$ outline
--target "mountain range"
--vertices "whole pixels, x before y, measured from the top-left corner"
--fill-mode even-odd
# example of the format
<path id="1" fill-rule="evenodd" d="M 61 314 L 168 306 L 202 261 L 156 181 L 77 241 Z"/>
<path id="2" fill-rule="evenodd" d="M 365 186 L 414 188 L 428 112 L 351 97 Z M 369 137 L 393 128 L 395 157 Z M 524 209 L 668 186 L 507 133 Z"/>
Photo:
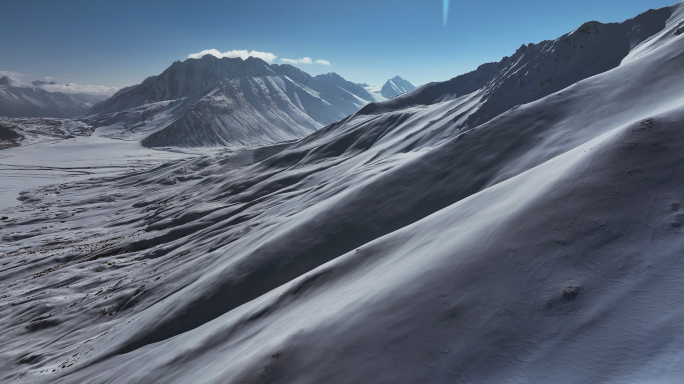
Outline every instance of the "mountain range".
<path id="1" fill-rule="evenodd" d="M 292 134 L 274 122 L 294 119 L 310 105 L 330 113 L 357 106 L 361 109 L 296 141 L 192 157 L 110 177 L 61 183 L 22 191 L 19 206 L 3 210 L 0 282 L 0 376 L 3 380 L 42 383 L 116 382 L 211 383 L 678 383 L 684 375 L 683 237 L 684 116 L 684 6 L 683 2 L 618 23 L 589 22 L 556 39 L 522 46 L 510 56 L 444 82 L 427 84 L 383 102 L 366 102 L 367 84 L 347 84 L 335 77 L 308 77 L 289 66 L 265 66 L 260 62 L 205 58 L 175 63 L 167 71 L 92 108 L 88 118 L 121 135 L 148 129 L 144 140 L 208 145 L 227 138 L 233 124 L 206 122 L 204 133 L 191 131 L 218 107 L 275 125 L 275 133 L 257 131 L 241 143 L 269 141 Z M 113 125 L 140 119 L 186 121 L 177 125 Z"/>
<path id="2" fill-rule="evenodd" d="M 99 128 L 99 132 L 104 136 L 129 140 L 141 140 L 143 145 L 151 147 L 188 147 L 209 146 L 246 147 L 269 144 L 302 138 L 325 126 L 355 113 L 365 105 L 385 99 L 333 73 L 313 77 L 292 65 L 270 65 L 258 58 L 218 58 L 206 54 L 203 58 L 176 62 L 160 75 L 149 77 L 139 85 L 123 89 L 109 99 L 96 105 L 81 118 Z"/>
<path id="3" fill-rule="evenodd" d="M 179 147 L 222 146 L 237 148 L 268 144 L 302 138 L 329 124 L 355 113 L 368 103 L 386 100 L 386 92 L 372 92 L 333 73 L 313 77 L 291 65 L 270 65 L 260 59 L 217 58 L 208 54 L 200 59 L 192 59 L 175 63 L 160 75 L 150 77 L 139 85 L 124 88 L 105 101 L 101 95 L 69 94 L 48 91 L 40 87 L 58 84 L 45 81 L 33 81 L 30 86 L 17 84 L 5 76 L 0 82 L 0 116 L 17 117 L 36 117 L 79 118 L 79 124 L 88 124 L 106 137 L 128 140 L 141 140 L 146 147 L 175 146 Z M 24 122 L 14 121 L 4 125 L 15 126 Z"/>
<path id="4" fill-rule="evenodd" d="M 30 86 L 19 84 L 8 77 L 4 75 L 0 80 L 0 116 L 13 117 L 42 117 L 71 118 L 79 116 L 88 110 L 94 103 L 104 100 L 104 96 L 80 94 L 68 94 L 57 92 L 50 92 L 39 87 L 50 83 L 40 81 L 34 82 Z"/>

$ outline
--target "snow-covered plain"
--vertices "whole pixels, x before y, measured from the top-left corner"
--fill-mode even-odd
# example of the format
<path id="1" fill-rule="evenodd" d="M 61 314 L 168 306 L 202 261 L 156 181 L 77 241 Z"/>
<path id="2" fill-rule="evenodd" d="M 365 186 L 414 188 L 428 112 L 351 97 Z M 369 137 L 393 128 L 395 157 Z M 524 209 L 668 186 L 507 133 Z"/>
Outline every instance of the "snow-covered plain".
<path id="1" fill-rule="evenodd" d="M 159 151 L 142 147 L 139 143 L 116 140 L 94 136 L 90 137 L 75 137 L 68 139 L 43 140 L 37 143 L 0 151 L 0 209 L 17 205 L 22 192 L 32 188 L 55 184 L 66 184 L 95 177 L 113 176 L 128 172 L 151 168 L 170 160 L 192 157 L 196 153 L 163 151 Z"/>
<path id="2" fill-rule="evenodd" d="M 3 210 L 0 231 L 0 377 L 7 382 L 106 383 L 376 383 L 380 382 L 527 383 L 679 383 L 684 375 L 684 236 L 684 189 L 684 35 L 683 3 L 618 24 L 589 23 L 556 40 L 519 50 L 515 56 L 444 83 L 430 84 L 383 103 L 374 104 L 295 143 L 180 159 L 118 176 L 77 181 L 23 192 L 21 205 Z"/>

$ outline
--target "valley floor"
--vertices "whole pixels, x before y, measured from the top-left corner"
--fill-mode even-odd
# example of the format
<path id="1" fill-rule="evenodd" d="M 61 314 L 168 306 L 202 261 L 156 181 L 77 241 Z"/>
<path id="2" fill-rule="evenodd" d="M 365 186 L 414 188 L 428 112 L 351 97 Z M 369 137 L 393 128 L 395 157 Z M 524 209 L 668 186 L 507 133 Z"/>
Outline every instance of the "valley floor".
<path id="1" fill-rule="evenodd" d="M 217 149 L 199 150 L 156 150 L 143 147 L 139 142 L 117 140 L 95 136 L 67 138 L 47 138 L 41 141 L 0 151 L 0 210 L 20 204 L 20 192 L 34 188 L 55 184 L 61 184 L 93 178 L 119 175 L 128 172 L 137 171 L 154 167 L 166 162 L 205 154 L 221 152 Z"/>

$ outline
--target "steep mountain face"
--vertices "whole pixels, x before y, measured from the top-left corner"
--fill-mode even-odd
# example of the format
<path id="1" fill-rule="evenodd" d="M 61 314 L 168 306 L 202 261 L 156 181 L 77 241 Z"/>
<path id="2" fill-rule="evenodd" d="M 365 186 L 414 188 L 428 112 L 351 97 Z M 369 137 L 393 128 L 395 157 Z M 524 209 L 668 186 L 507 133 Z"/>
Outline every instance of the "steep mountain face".
<path id="1" fill-rule="evenodd" d="M 141 140 L 145 146 L 178 146 L 182 147 L 209 146 L 246 147 L 302 138 L 322 127 L 354 113 L 373 100 L 365 90 L 335 74 L 313 77 L 290 65 L 269 65 L 260 59 L 250 58 L 246 60 L 226 58 L 220 59 L 208 55 L 201 58 L 175 63 L 160 75 L 149 78 L 139 85 L 122 90 L 108 100 L 93 107 L 87 114 L 86 121 L 100 128 L 98 132 L 106 136 L 130 140 Z"/>
<path id="2" fill-rule="evenodd" d="M 684 353 L 683 236 L 684 118 L 684 2 L 640 17 L 640 28 L 625 28 L 622 36 L 580 45 L 610 55 L 556 57 L 552 51 L 539 51 L 539 75 L 526 66 L 525 54 L 441 84 L 431 84 L 386 102 L 374 104 L 291 145 L 246 150 L 228 155 L 200 157 L 117 177 L 34 189 L 21 194 L 24 205 L 3 212 L 0 324 L 0 378 L 40 383 L 121 382 L 154 383 L 377 383 L 381 382 L 472 383 L 680 383 Z M 547 75 L 545 58 L 560 65 L 553 86 L 574 76 L 576 82 L 553 93 L 528 82 L 516 88 L 511 67 L 528 69 L 530 78 Z M 497 91 L 538 99 L 513 107 L 477 126 L 464 128 L 502 107 Z M 633 35 L 650 21 L 662 27 L 649 36 Z M 615 24 L 587 37 L 610 36 Z M 626 42 L 632 48 L 615 53 Z"/>
<path id="3" fill-rule="evenodd" d="M 393 98 L 401 94 L 411 91 L 416 88 L 409 82 L 398 76 L 396 76 L 386 82 L 380 90 L 380 94 L 387 99 Z"/>
<path id="4" fill-rule="evenodd" d="M 0 78 L 0 116 L 11 117 L 50 117 L 67 118 L 79 116 L 86 112 L 91 105 L 71 95 L 58 92 L 49 92 L 38 87 L 31 87 L 13 83 L 7 76 Z"/>

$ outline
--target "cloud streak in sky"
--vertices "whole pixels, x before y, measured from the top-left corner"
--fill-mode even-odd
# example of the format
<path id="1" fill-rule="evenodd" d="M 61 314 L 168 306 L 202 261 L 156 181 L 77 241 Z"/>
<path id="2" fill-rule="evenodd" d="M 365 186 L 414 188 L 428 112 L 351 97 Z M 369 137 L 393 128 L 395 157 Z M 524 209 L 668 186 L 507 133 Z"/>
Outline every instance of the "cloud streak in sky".
<path id="1" fill-rule="evenodd" d="M 193 59 L 197 59 L 201 58 L 206 55 L 212 55 L 218 58 L 241 58 L 243 61 L 250 57 L 260 58 L 268 63 L 271 63 L 278 57 L 272 53 L 255 51 L 239 50 L 228 51 L 222 53 L 215 49 L 210 49 L 208 50 L 204 50 L 199 53 L 192 54 L 188 55 L 188 58 Z"/>
<path id="2" fill-rule="evenodd" d="M 27 76 L 21 73 L 10 71 L 4 71 L 0 70 L 0 77 L 6 76 L 11 79 L 19 81 L 18 80 L 22 77 L 23 77 Z"/>
<path id="3" fill-rule="evenodd" d="M 38 86 L 46 91 L 53 92 L 59 92 L 69 94 L 73 94 L 80 93 L 96 95 L 107 95 L 109 96 L 117 92 L 120 88 L 112 87 L 95 85 L 83 84 L 69 83 L 71 84 L 45 84 Z"/>
<path id="4" fill-rule="evenodd" d="M 288 64 L 313 64 L 326 65 L 328 66 L 332 64 L 329 61 L 320 59 L 314 61 L 309 57 L 303 57 L 305 58 L 295 59 L 290 59 L 284 58 L 279 60 L 282 62 Z"/>
<path id="5" fill-rule="evenodd" d="M 120 88 L 105 86 L 73 83 L 65 84 L 28 84 L 23 80 L 21 78 L 29 77 L 29 75 L 11 71 L 0 71 L 0 77 L 6 76 L 13 80 L 12 86 L 23 87 L 31 87 L 40 88 L 50 92 L 59 92 L 67 94 L 80 94 L 103 95 L 109 96 L 117 92 Z M 49 81 L 54 79 L 49 76 L 45 76 L 45 79 Z"/>
<path id="6" fill-rule="evenodd" d="M 312 59 L 308 57 L 303 57 L 305 58 L 297 59 L 290 59 L 284 58 L 279 61 L 289 64 L 312 64 L 313 62 L 313 60 Z"/>
<path id="7" fill-rule="evenodd" d="M 188 59 L 199 59 L 207 55 L 211 55 L 220 58 L 240 58 L 245 61 L 248 57 L 253 57 L 261 59 L 270 64 L 274 62 L 278 56 L 272 53 L 255 51 L 239 50 L 234 50 L 221 53 L 221 52 L 215 49 L 208 49 L 200 52 L 188 55 Z M 321 59 L 315 60 L 309 57 L 305 57 L 298 59 L 293 59 L 283 58 L 278 61 L 288 64 L 304 64 L 311 65 L 313 64 L 329 66 L 332 64 L 329 61 Z"/>
<path id="8" fill-rule="evenodd" d="M 447 25 L 450 1 L 451 0 L 443 0 L 443 26 L 446 27 Z"/>

